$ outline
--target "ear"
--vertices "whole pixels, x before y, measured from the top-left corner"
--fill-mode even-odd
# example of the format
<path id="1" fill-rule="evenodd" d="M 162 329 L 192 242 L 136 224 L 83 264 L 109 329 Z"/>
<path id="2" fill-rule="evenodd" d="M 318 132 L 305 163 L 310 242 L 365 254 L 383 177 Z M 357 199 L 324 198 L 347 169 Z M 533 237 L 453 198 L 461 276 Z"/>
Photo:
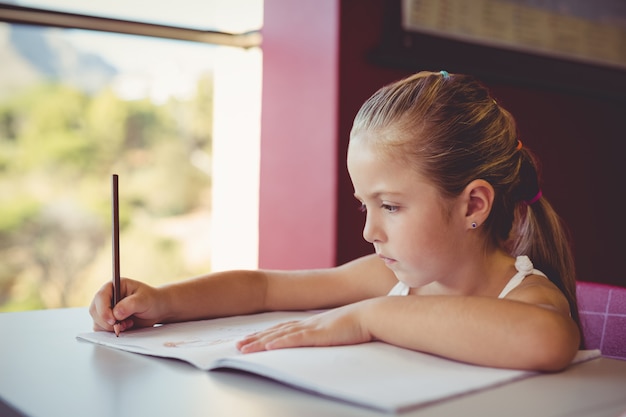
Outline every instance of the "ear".
<path id="1" fill-rule="evenodd" d="M 463 193 L 466 203 L 466 214 L 465 214 L 468 227 L 473 229 L 473 224 L 479 226 L 485 222 L 492 208 L 495 193 L 493 188 L 489 182 L 481 179 L 477 179 L 469 183 L 464 190 Z"/>

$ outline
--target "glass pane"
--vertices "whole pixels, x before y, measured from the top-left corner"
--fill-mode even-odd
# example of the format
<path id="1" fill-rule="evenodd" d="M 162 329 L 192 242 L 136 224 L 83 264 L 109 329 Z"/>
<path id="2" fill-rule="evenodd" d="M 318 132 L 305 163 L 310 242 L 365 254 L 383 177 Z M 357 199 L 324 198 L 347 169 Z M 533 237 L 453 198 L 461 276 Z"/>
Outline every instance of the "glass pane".
<path id="1" fill-rule="evenodd" d="M 20 0 L 12 1 L 2 0 L 0 3 L 14 4 L 29 7 L 119 19 L 173 26 L 185 27 L 204 30 L 213 30 L 234 33 L 241 33 L 260 29 L 262 24 L 263 0 L 188 0 L 166 1 L 142 0 L 91 0 L 87 1 L 65 0 Z"/>
<path id="2" fill-rule="evenodd" d="M 87 31 L 44 28 L 0 23 L 0 59 L 3 64 L 0 73 L 0 260 L 0 311 L 87 305 L 97 288 L 111 277 L 111 173 L 120 174 L 121 275 L 144 280 L 154 285 L 211 271 L 211 227 L 213 170 L 215 69 L 233 48 Z M 260 102 L 260 95 L 245 96 L 241 99 Z"/>

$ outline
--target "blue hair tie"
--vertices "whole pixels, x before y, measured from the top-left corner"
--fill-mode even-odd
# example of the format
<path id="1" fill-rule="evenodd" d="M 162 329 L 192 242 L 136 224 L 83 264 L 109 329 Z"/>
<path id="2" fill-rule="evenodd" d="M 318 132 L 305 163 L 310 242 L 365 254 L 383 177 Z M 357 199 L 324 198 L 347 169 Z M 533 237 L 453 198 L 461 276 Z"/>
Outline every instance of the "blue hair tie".
<path id="1" fill-rule="evenodd" d="M 449 73 L 447 71 L 443 70 L 441 70 L 440 73 L 442 75 L 444 79 L 448 79 L 449 77 Z"/>

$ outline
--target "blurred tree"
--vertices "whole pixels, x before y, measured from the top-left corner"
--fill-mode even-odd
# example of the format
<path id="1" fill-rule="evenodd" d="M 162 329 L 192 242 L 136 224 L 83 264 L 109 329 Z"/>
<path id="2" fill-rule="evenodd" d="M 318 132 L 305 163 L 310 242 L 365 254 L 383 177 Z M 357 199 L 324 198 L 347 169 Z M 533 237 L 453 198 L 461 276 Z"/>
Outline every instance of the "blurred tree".
<path id="1" fill-rule="evenodd" d="M 34 86 L 0 103 L 0 310 L 71 306 L 72 293 L 88 280 L 101 280 L 106 274 L 94 267 L 111 251 L 108 242 L 110 222 L 110 173 L 118 172 L 123 180 L 120 189 L 120 213 L 125 256 L 141 266 L 147 277 L 165 273 L 173 278 L 197 273 L 186 268 L 178 241 L 158 235 L 157 225 L 160 219 L 192 212 L 206 202 L 210 181 L 207 171 L 197 169 L 191 161 L 195 152 L 209 153 L 211 143 L 212 109 L 212 79 L 210 75 L 198 82 L 197 95 L 191 99 L 159 106 L 147 100 L 124 101 L 109 89 L 90 95 L 64 85 L 49 83 Z M 95 269 L 96 277 L 85 277 Z"/>
<path id="2" fill-rule="evenodd" d="M 212 128 L 213 122 L 212 118 L 213 112 L 213 87 L 214 83 L 212 74 L 207 74 L 200 78 L 197 84 L 196 95 L 190 103 L 191 109 L 188 113 L 191 114 L 192 119 L 189 124 L 191 132 L 190 135 L 195 147 L 210 153 L 212 145 Z"/>

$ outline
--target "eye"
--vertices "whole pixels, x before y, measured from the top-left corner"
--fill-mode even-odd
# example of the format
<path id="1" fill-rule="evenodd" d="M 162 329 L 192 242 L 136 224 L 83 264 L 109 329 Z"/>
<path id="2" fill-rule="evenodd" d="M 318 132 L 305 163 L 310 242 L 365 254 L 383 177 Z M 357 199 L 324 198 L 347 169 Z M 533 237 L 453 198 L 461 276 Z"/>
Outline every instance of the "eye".
<path id="1" fill-rule="evenodd" d="M 394 212 L 398 211 L 399 207 L 397 206 L 386 204 L 382 203 L 384 204 L 381 204 L 381 208 L 385 210 L 390 213 L 394 213 Z"/>

